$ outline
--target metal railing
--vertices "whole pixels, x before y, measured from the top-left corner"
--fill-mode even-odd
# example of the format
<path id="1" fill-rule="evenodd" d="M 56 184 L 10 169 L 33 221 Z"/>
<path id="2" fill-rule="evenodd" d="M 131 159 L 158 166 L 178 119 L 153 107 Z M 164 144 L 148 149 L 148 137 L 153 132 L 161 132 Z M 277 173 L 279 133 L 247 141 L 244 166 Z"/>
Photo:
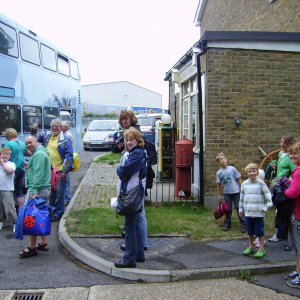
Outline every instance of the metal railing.
<path id="1" fill-rule="evenodd" d="M 155 176 L 152 188 L 147 190 L 148 197 L 145 198 L 146 203 L 147 201 L 153 204 L 160 204 L 174 202 L 186 202 L 195 204 L 199 204 L 199 191 L 196 195 L 193 192 L 192 186 L 194 182 L 194 164 L 190 169 L 190 183 L 191 181 L 190 194 L 186 191 L 180 191 L 180 188 L 178 194 L 176 194 L 176 190 L 178 191 L 178 188 L 176 189 L 176 184 L 181 183 L 184 185 L 184 181 L 186 178 L 186 174 L 183 172 L 177 175 L 176 166 L 176 159 L 175 154 L 168 156 L 165 155 L 161 157 L 158 152 L 158 164 L 151 167 L 155 171 Z M 193 160 L 193 157 L 188 157 L 187 160 Z"/>

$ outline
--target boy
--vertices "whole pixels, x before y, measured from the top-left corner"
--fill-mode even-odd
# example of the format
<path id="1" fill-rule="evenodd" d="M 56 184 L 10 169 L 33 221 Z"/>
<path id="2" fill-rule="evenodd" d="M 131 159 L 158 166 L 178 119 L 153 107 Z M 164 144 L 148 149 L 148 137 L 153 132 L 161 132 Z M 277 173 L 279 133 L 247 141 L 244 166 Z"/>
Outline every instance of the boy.
<path id="1" fill-rule="evenodd" d="M 16 169 L 15 163 L 9 161 L 12 151 L 8 148 L 2 148 L 0 151 L 0 230 L 2 230 L 3 225 L 3 221 L 2 219 L 5 212 L 5 214 L 7 219 L 7 223 L 15 224 L 16 218 L 17 218 L 15 206 L 15 202 L 13 197 L 14 185 L 14 173 Z"/>
<path id="2" fill-rule="evenodd" d="M 216 175 L 217 189 L 219 202 L 223 201 L 221 186 L 223 182 L 224 188 L 224 200 L 229 204 L 230 210 L 226 215 L 223 227 L 223 230 L 226 231 L 230 230 L 231 226 L 232 206 L 233 204 L 238 214 L 239 207 L 240 191 L 240 187 L 242 183 L 241 174 L 237 171 L 235 167 L 227 165 L 227 159 L 222 152 L 217 155 L 216 160 L 221 166 Z M 239 217 L 241 225 L 241 231 L 242 233 L 246 232 L 246 224 L 244 218 Z"/>
<path id="3" fill-rule="evenodd" d="M 239 206 L 239 213 L 240 217 L 245 217 L 249 238 L 248 247 L 243 251 L 243 255 L 247 256 L 253 254 L 255 258 L 261 258 L 265 256 L 264 243 L 264 219 L 265 213 L 268 208 L 272 207 L 272 201 L 271 194 L 267 186 L 261 179 L 257 178 L 259 170 L 257 164 L 251 163 L 246 166 L 245 170 L 247 174 L 248 178 L 246 181 L 244 181 L 241 187 L 241 194 Z M 259 241 L 259 249 L 255 254 L 254 245 L 254 236 L 258 237 Z"/>

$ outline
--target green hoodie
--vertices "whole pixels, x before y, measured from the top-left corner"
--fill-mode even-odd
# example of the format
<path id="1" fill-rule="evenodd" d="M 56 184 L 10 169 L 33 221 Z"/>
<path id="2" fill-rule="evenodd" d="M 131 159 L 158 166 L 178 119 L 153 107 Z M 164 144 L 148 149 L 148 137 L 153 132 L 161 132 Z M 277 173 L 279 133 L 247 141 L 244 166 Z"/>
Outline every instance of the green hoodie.
<path id="1" fill-rule="evenodd" d="M 43 189 L 50 189 L 51 187 L 50 181 L 51 177 L 51 167 L 50 156 L 48 150 L 44 146 L 40 145 L 33 153 L 29 161 L 28 168 L 26 175 L 26 186 L 30 192 L 34 194 Z"/>

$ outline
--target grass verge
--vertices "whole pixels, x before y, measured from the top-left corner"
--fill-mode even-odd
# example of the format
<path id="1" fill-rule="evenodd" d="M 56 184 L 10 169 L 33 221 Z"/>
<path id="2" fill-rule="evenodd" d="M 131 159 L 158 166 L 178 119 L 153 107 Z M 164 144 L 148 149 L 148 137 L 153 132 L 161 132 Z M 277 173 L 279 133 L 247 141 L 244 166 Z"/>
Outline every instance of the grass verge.
<path id="1" fill-rule="evenodd" d="M 146 211 L 148 226 L 148 235 L 159 234 L 188 234 L 192 240 L 199 240 L 247 237 L 247 233 L 243 234 L 240 230 L 240 226 L 238 218 L 235 212 L 233 212 L 232 219 L 232 227 L 230 231 L 224 232 L 213 216 L 213 210 L 208 209 L 185 203 L 167 203 L 161 206 L 146 205 Z M 118 234 L 121 232 L 119 226 L 124 224 L 124 217 L 120 216 L 116 217 L 115 210 L 111 208 L 90 208 L 86 209 L 71 211 L 66 221 L 66 227 L 69 234 L 85 234 L 89 235 Z M 269 236 L 273 234 L 274 228 L 275 209 L 272 209 L 266 213 L 265 224 L 265 235 Z"/>
<path id="2" fill-rule="evenodd" d="M 111 153 L 101 156 L 93 162 L 100 163 L 107 163 L 111 165 L 116 164 L 114 163 L 119 163 L 120 161 L 121 155 L 122 157 L 121 153 L 112 153 L 111 151 Z"/>

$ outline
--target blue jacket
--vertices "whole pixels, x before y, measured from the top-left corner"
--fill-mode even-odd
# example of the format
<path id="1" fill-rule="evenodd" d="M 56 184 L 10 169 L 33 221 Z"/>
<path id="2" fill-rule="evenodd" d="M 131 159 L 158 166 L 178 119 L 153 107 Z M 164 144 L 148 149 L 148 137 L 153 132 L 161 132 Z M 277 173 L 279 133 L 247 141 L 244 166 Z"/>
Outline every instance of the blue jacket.
<path id="1" fill-rule="evenodd" d="M 140 181 L 139 178 L 140 175 L 141 179 L 145 178 L 147 174 L 147 163 L 146 154 L 144 148 L 137 146 L 130 151 L 127 159 L 123 165 L 117 168 L 117 174 L 121 181 L 121 189 L 123 192 L 127 192 L 138 185 Z"/>
<path id="2" fill-rule="evenodd" d="M 74 167 L 73 162 L 73 150 L 72 145 L 70 141 L 65 134 L 61 131 L 58 140 L 58 151 L 60 155 L 63 165 L 62 173 L 66 174 L 71 171 Z M 46 149 L 48 144 L 48 143 L 52 135 L 52 133 L 46 136 L 43 141 L 43 145 Z"/>

